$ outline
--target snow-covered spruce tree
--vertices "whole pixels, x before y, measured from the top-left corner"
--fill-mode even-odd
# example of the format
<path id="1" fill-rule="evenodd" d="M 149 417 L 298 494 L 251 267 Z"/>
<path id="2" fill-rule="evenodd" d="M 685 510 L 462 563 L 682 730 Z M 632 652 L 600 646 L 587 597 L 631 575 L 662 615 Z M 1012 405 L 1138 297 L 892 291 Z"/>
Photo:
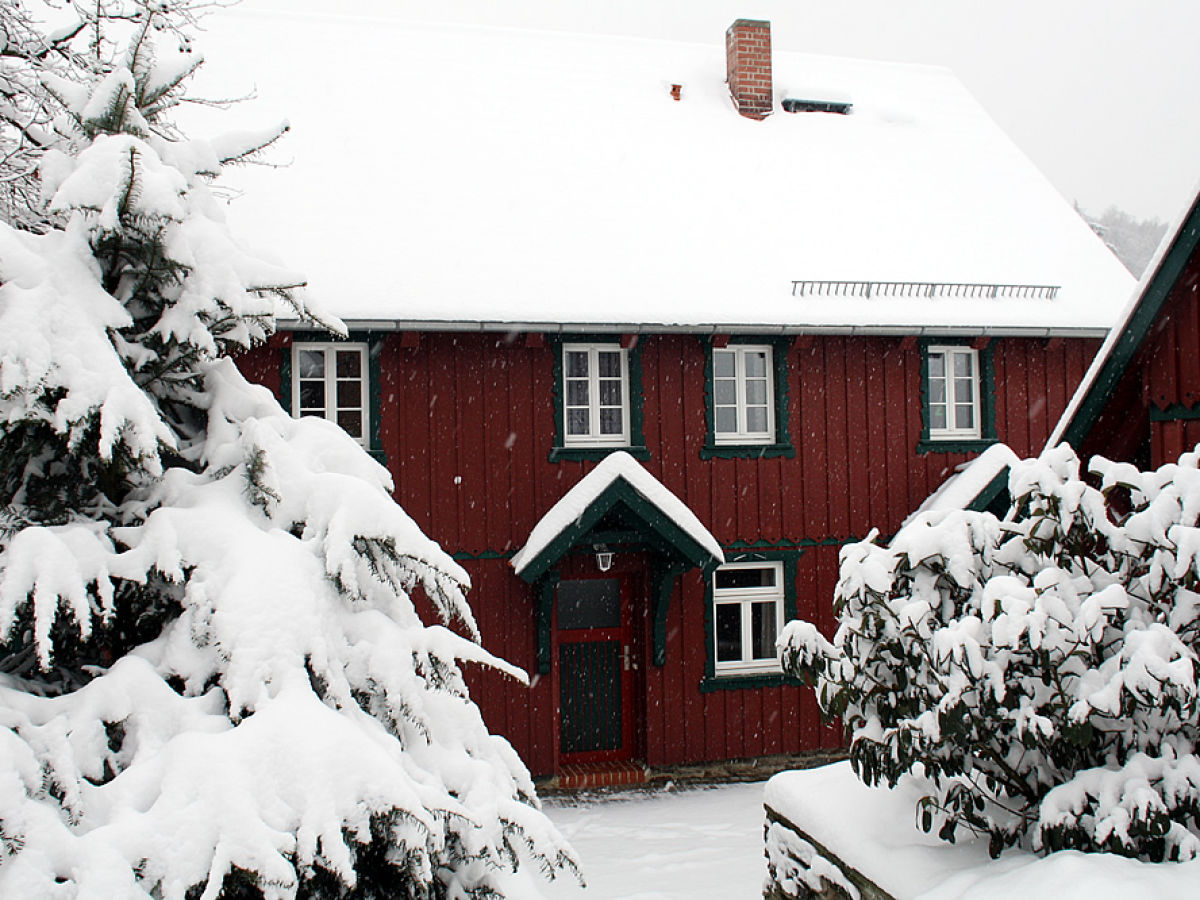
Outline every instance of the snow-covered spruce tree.
<path id="1" fill-rule="evenodd" d="M 571 851 L 540 811 L 528 773 L 505 740 L 489 735 L 460 675 L 462 661 L 523 674 L 483 651 L 465 597 L 468 576 L 390 500 L 388 474 L 332 422 L 288 417 L 266 389 L 248 384 L 224 354 L 266 338 L 276 302 L 336 331 L 341 325 L 302 302 L 299 277 L 254 258 L 230 237 L 208 187 L 223 168 L 277 139 L 282 129 L 209 141 L 181 139 L 164 117 L 199 60 L 186 55 L 154 58 L 152 5 L 122 62 L 89 89 L 50 77 L 81 152 L 46 154 L 41 171 L 50 211 L 64 223 L 39 236 L 0 225 L 0 746 L 0 896 L 62 898 L 338 897 L 458 898 L 503 896 L 508 873 L 524 860 L 551 875 L 576 868 Z M 409 598 L 422 590 L 446 622 L 457 620 L 468 637 L 420 620 Z"/>
<path id="2" fill-rule="evenodd" d="M 885 548 L 870 540 L 844 548 L 835 605 L 839 626 L 831 643 L 809 623 L 790 622 L 779 643 L 785 669 L 815 681 L 823 713 L 842 717 L 849 732 L 852 767 L 865 783 L 894 785 L 906 772 L 925 776 L 932 787 L 918 809 L 921 826 L 953 841 L 958 828 L 989 837 L 992 855 L 1019 843 L 1045 853 L 1064 848 L 1112 852 L 1154 860 L 1195 858 L 1200 852 L 1200 778 L 1197 651 L 1200 644 L 1200 455 L 1192 453 L 1152 473 L 1095 457 L 1090 465 L 1100 489 L 1081 480 L 1078 460 L 1066 445 L 1013 468 L 1009 485 L 1015 504 L 1004 522 L 989 514 L 957 511 L 924 513 L 905 526 Z"/>
<path id="3" fill-rule="evenodd" d="M 56 119 L 59 109 L 43 80 L 46 75 L 81 83 L 108 72 L 124 46 L 119 35 L 138 23 L 149 6 L 155 9 L 154 28 L 163 36 L 186 48 L 190 41 L 190 30 L 202 13 L 236 0 L 173 0 L 168 4 L 153 0 L 0 0 L 0 221 L 27 230 L 42 232 L 54 224 L 55 219 L 40 201 L 40 185 L 37 173 L 43 154 L 52 149 L 80 149 L 74 142 L 79 133 L 70 127 L 60 128 Z"/>

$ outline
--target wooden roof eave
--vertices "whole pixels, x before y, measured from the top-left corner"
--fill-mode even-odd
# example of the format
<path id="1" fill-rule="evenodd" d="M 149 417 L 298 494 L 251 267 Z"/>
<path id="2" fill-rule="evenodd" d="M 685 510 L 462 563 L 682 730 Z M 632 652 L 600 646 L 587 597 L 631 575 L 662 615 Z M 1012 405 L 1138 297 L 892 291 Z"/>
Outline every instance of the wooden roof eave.
<path id="1" fill-rule="evenodd" d="M 1079 400 L 1072 405 L 1049 439 L 1047 447 L 1066 441 L 1073 447 L 1079 448 L 1091 431 L 1121 380 L 1151 331 L 1165 304 L 1200 245 L 1200 195 L 1196 196 L 1191 207 L 1144 287 L 1118 335 L 1114 338 L 1098 368 L 1081 388 L 1084 392 Z"/>

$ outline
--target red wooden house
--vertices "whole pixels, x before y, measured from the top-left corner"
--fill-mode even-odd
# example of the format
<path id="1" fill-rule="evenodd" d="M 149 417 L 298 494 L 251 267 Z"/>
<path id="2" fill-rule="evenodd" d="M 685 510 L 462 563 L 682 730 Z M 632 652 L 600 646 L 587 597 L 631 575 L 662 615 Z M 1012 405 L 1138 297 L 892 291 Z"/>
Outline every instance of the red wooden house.
<path id="1" fill-rule="evenodd" d="M 1132 285 L 1117 262 L 946 71 L 771 52 L 768 23 L 738 20 L 723 47 L 374 23 L 350 43 L 359 59 L 375 59 L 371 41 L 387 46 L 388 110 L 406 126 L 396 139 L 322 157 L 326 132 L 306 137 L 294 113 L 296 166 L 252 188 L 284 251 L 310 266 L 312 289 L 348 322 L 347 342 L 289 327 L 240 363 L 297 413 L 330 416 L 354 434 L 392 470 L 397 501 L 472 574 L 472 602 L 487 648 L 531 672 L 531 688 L 475 673 L 472 692 L 491 728 L 508 738 L 536 775 L 576 762 L 632 759 L 652 766 L 789 753 L 836 745 L 839 736 L 821 727 L 812 695 L 782 676 L 773 645 L 783 621 L 797 615 L 829 624 L 839 548 L 877 526 L 890 531 L 961 462 L 1000 438 L 1025 455 L 1042 446 Z M 303 111 L 334 89 L 304 72 L 306 39 L 333 47 L 343 24 L 294 19 L 270 23 L 295 49 L 293 68 L 261 74 L 264 95 L 277 76 Z M 254 228 L 255 208 L 239 212 Z"/>

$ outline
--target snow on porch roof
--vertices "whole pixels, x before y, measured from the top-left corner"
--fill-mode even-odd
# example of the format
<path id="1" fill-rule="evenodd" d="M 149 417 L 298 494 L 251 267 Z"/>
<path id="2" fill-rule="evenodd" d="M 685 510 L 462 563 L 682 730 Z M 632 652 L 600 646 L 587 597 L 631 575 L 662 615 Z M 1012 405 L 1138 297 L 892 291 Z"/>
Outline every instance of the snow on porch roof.
<path id="1" fill-rule="evenodd" d="M 725 562 L 721 546 L 689 508 L 625 451 L 617 451 L 610 454 L 594 469 L 563 495 L 535 526 L 523 548 L 510 561 L 517 575 L 531 583 L 545 573 L 617 503 L 623 501 L 680 554 L 695 566 Z"/>
<path id="2" fill-rule="evenodd" d="M 350 322 L 409 329 L 782 331 L 1105 333 L 1134 285 L 1118 261 L 946 69 L 778 52 L 774 53 L 775 112 L 763 122 L 738 116 L 728 94 L 722 33 L 706 44 L 412 23 L 385 13 L 370 18 L 338 6 L 337 12 L 226 10 L 208 20 L 206 77 L 224 77 L 209 94 L 228 96 L 229 68 L 251 59 L 259 100 L 235 112 L 249 123 L 286 115 L 293 128 L 275 156 L 294 161 L 283 169 L 246 168 L 230 174 L 243 195 L 229 206 L 234 230 L 306 270 L 315 297 Z M 1052 295 L 1005 296 L 853 290 L 859 284 L 1057 288 Z M 850 99 L 852 113 L 784 112 L 779 100 L 789 96 Z M 794 285 L 842 284 L 841 295 L 798 289 Z M 211 124 L 222 129 L 242 123 L 227 114 Z"/>

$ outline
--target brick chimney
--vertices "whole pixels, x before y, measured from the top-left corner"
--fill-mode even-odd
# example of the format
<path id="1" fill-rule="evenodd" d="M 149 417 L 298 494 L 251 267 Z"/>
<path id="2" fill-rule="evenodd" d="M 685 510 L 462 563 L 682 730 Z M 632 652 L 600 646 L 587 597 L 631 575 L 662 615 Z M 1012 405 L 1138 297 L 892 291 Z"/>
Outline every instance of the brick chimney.
<path id="1" fill-rule="evenodd" d="M 727 80 L 734 103 L 741 115 L 761 121 L 771 114 L 773 105 L 771 46 L 769 21 L 738 19 L 726 31 Z"/>

